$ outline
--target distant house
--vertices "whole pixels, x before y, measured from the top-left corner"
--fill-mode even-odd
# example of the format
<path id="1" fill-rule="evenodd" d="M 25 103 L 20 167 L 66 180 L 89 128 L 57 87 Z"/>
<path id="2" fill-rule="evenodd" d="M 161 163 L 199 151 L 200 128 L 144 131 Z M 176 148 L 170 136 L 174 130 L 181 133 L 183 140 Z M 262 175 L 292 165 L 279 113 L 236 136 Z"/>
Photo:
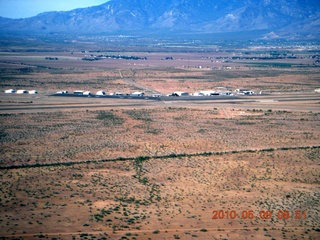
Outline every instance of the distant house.
<path id="1" fill-rule="evenodd" d="M 6 93 L 14 93 L 16 91 L 13 89 L 9 89 L 4 91 Z"/>
<path id="2" fill-rule="evenodd" d="M 17 90 L 16 94 L 25 94 L 29 92 L 26 90 Z"/>

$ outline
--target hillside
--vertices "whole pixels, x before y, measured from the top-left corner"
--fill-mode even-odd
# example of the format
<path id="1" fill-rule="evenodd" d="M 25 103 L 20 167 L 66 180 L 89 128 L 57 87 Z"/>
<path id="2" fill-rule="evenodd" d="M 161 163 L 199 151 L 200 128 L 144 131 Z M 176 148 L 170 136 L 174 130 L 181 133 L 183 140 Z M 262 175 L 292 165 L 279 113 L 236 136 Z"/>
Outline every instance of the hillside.
<path id="1" fill-rule="evenodd" d="M 0 31 L 8 33 L 66 33 L 89 34 L 129 34 L 186 33 L 192 34 L 207 33 L 219 33 L 238 32 L 263 30 L 264 34 L 273 33 L 266 36 L 293 38 L 318 38 L 320 30 L 320 6 L 317 0 L 250 0 L 246 1 L 236 0 L 198 0 L 194 1 L 182 0 L 168 0 L 164 1 L 150 0 L 112 0 L 101 5 L 92 7 L 63 12 L 46 12 L 30 18 L 16 19 L 0 18 Z"/>

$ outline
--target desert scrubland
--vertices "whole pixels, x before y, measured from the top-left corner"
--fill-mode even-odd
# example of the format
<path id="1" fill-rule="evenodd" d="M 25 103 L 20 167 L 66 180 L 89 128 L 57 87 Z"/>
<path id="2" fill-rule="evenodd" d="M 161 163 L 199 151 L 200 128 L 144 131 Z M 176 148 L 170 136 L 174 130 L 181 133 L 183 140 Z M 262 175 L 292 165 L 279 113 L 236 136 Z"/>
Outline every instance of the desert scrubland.
<path id="1" fill-rule="evenodd" d="M 263 110 L 252 110 L 230 109 L 226 112 L 217 108 L 201 109 L 194 107 L 182 108 L 165 107 L 100 110 L 65 111 L 5 114 L 1 114 L 2 130 L 2 143 L 3 153 L 0 159 L 3 166 L 40 163 L 110 159 L 121 157 L 158 156 L 176 154 L 258 149 L 284 147 L 315 146 L 319 144 L 319 113 Z"/>
<path id="2" fill-rule="evenodd" d="M 175 53 L 152 52 L 122 53 L 149 58 L 145 60 L 105 59 L 97 61 L 84 61 L 85 52 L 33 52 L 9 53 L 5 52 L 0 55 L 1 89 L 38 89 L 39 95 L 0 94 L 0 181 L 0 239 L 261 239 L 317 239 L 320 231 L 319 206 L 320 112 L 318 95 L 313 91 L 320 86 L 319 68 L 305 52 L 296 58 L 253 65 L 244 60 L 229 62 L 222 61 L 220 56 L 231 57 L 230 53 L 205 52 Z M 160 101 L 120 99 L 76 98 L 52 97 L 56 91 L 81 89 L 94 92 L 104 88 L 108 93 L 119 92 L 127 93 L 143 90 L 148 94 L 154 91 L 167 94 L 177 91 L 196 92 L 220 87 L 232 91 L 238 88 L 245 88 L 268 93 L 266 100 L 262 96 L 246 102 L 180 101 Z M 26 109 L 31 106 L 51 105 L 56 106 L 72 104 L 86 104 L 81 108 Z M 271 101 L 272 96 L 290 95 L 294 99 L 289 101 Z M 9 106 L 20 106 L 19 110 L 5 110 Z M 299 100 L 300 94 L 308 94 L 308 99 Z M 126 105 L 129 101 L 138 103 L 134 106 Z"/>

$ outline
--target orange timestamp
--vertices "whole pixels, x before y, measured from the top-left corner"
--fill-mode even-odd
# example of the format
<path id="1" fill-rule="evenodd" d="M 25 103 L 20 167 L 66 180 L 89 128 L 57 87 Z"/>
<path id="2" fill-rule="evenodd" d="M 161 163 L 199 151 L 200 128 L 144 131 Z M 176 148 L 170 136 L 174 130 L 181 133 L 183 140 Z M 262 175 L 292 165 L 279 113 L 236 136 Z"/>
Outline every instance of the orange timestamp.
<path id="1" fill-rule="evenodd" d="M 263 219 L 270 219 L 273 217 L 280 219 L 286 220 L 289 219 L 306 219 L 307 217 L 307 211 L 297 210 L 293 212 L 291 212 L 288 210 L 279 210 L 275 212 L 274 212 L 270 210 L 262 210 L 257 213 L 259 214 L 257 214 L 252 210 L 245 210 L 237 212 L 234 210 L 215 210 L 211 213 L 213 213 L 212 219 L 252 219 L 256 218 Z"/>

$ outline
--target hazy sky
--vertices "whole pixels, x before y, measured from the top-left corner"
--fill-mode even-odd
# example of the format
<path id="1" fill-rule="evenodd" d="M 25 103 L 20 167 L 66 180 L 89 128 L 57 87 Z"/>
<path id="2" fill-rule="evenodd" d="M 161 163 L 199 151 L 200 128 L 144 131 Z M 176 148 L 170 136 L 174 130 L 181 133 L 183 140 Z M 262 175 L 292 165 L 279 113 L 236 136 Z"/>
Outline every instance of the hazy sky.
<path id="1" fill-rule="evenodd" d="M 80 8 L 98 5 L 103 4 L 109 0 L 0 0 L 0 17 L 17 18 L 22 18 L 31 17 L 43 12 L 54 11 L 66 11 L 71 10 L 76 8 Z"/>

